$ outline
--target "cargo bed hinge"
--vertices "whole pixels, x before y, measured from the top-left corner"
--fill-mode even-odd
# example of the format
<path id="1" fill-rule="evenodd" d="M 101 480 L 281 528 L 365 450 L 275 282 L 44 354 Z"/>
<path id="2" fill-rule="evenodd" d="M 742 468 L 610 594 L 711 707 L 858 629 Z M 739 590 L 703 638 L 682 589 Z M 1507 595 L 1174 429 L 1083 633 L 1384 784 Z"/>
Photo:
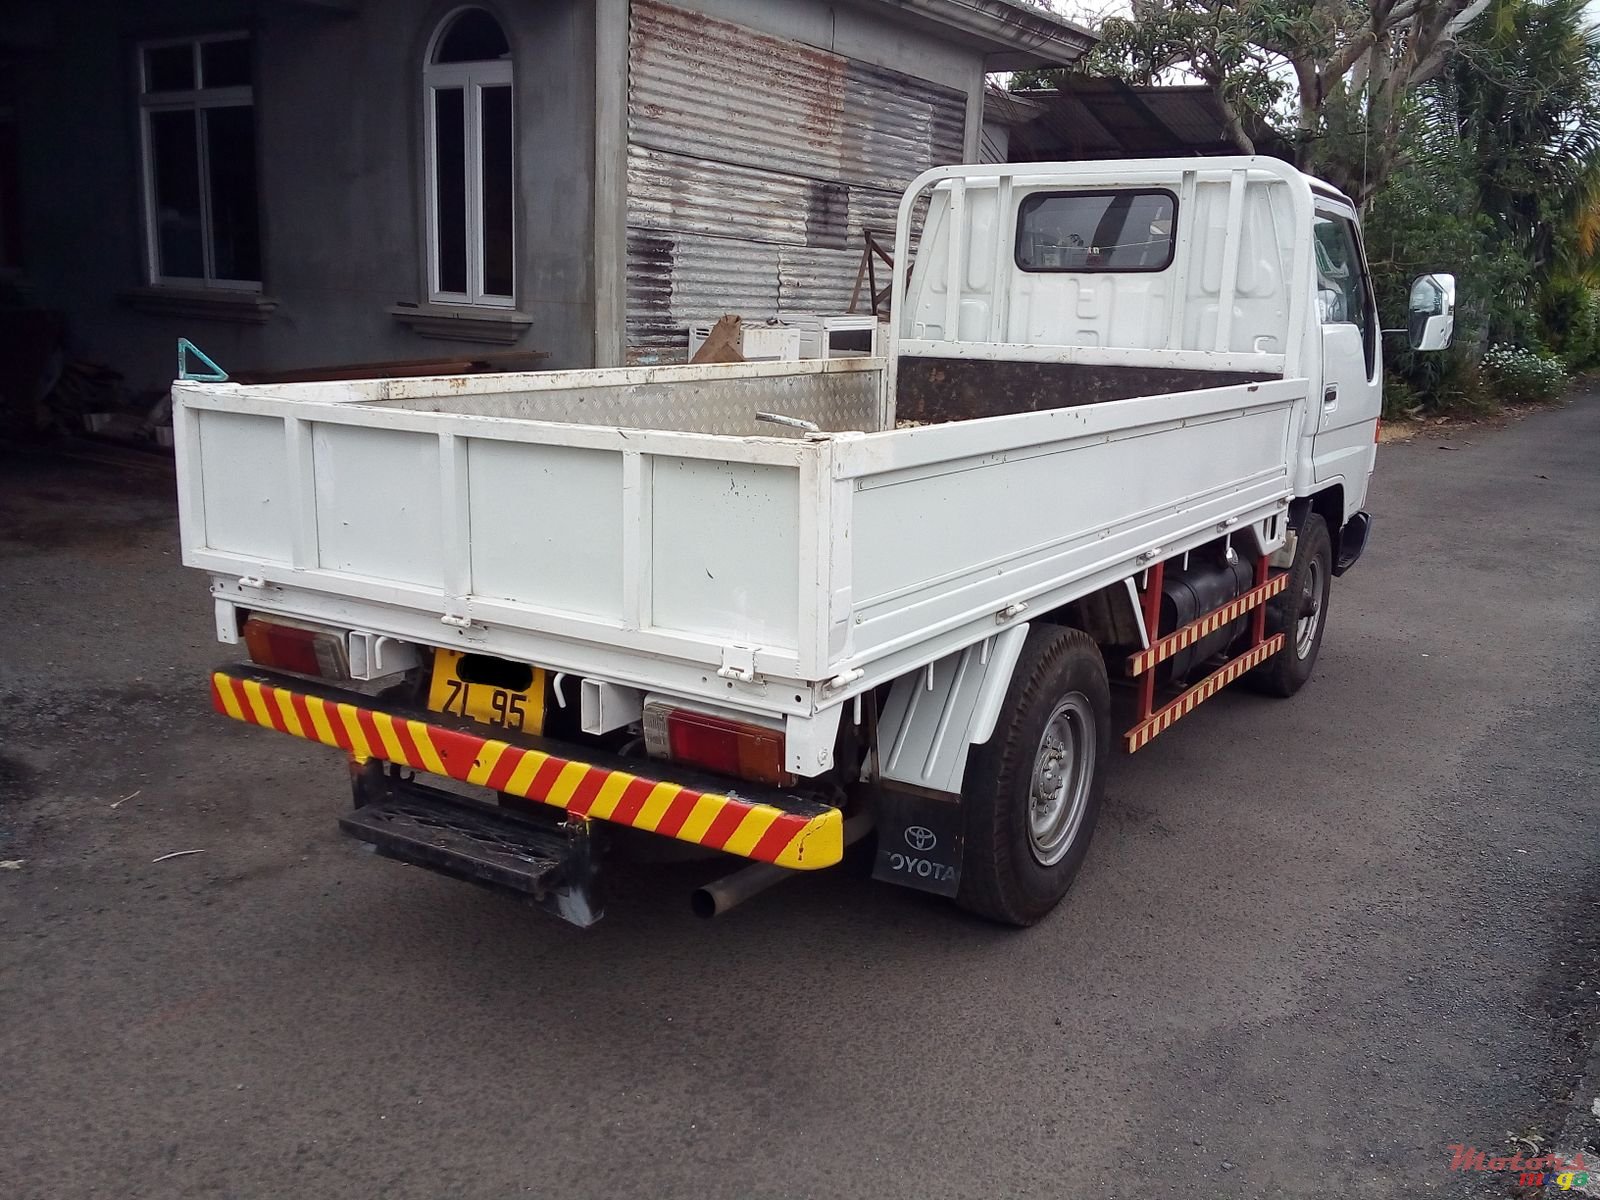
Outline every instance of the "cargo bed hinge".
<path id="1" fill-rule="evenodd" d="M 824 691 L 830 693 L 840 691 L 865 676 L 865 671 L 860 668 L 850 668 L 836 675 L 825 681 L 822 686 Z"/>
<path id="2" fill-rule="evenodd" d="M 755 677 L 754 663 L 755 647 L 733 645 L 722 647 L 722 664 L 716 672 L 720 678 L 745 682 L 752 682 Z"/>

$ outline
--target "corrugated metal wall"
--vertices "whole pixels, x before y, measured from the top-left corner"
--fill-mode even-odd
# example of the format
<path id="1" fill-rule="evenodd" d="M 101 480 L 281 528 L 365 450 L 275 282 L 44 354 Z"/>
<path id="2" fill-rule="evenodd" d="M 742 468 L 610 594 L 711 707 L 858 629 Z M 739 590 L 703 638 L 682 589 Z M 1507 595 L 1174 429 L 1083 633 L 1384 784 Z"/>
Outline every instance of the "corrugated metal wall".
<path id="1" fill-rule="evenodd" d="M 650 0 L 633 0 L 631 8 L 628 138 L 627 333 L 631 362 L 682 358 L 689 324 L 709 322 L 728 312 L 756 319 L 784 312 L 843 312 L 848 302 L 868 228 L 891 239 L 900 192 L 913 177 L 930 166 L 960 161 L 966 100 L 959 91 Z"/>

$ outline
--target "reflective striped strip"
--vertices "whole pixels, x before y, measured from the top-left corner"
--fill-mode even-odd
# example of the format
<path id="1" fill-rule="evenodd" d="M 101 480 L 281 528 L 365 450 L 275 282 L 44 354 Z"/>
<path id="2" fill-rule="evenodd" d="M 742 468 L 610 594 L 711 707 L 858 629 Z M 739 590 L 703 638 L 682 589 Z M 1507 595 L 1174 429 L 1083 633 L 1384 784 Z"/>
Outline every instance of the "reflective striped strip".
<path id="1" fill-rule="evenodd" d="M 1185 648 L 1214 632 L 1283 591 L 1287 587 L 1288 576 L 1285 571 L 1248 591 L 1227 604 L 1163 637 L 1151 646 L 1129 657 L 1128 674 L 1133 677 L 1141 674 Z"/>
<path id="2" fill-rule="evenodd" d="M 1285 635 L 1279 632 L 1258 646 L 1232 660 L 1126 733 L 1127 750 L 1130 754 L 1140 749 L 1155 737 L 1241 675 L 1263 662 L 1284 647 Z"/>
<path id="3" fill-rule="evenodd" d="M 728 795 L 694 791 L 672 783 L 654 781 L 418 721 L 216 672 L 210 681 L 214 708 L 231 718 L 349 751 L 357 760 L 376 758 L 563 808 L 572 819 L 602 819 L 791 869 L 810 870 L 836 865 L 843 856 L 843 814 L 835 807 L 809 816 Z"/>

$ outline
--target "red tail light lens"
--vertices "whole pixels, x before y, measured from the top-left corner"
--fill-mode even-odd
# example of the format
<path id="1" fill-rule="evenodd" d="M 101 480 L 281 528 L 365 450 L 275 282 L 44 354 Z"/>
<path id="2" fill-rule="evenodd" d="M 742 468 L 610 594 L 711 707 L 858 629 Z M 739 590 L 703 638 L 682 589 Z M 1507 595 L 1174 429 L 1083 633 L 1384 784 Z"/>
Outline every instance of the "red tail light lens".
<path id="1" fill-rule="evenodd" d="M 242 635 L 251 659 L 257 664 L 328 679 L 350 679 L 345 636 L 339 632 L 284 619 L 251 615 L 245 623 Z"/>
<path id="2" fill-rule="evenodd" d="M 644 721 L 647 749 L 652 756 L 692 765 L 751 781 L 777 786 L 792 786 L 796 779 L 785 770 L 785 741 L 782 729 L 738 720 L 692 709 L 674 707 L 669 703 L 653 699 L 644 706 Z"/>

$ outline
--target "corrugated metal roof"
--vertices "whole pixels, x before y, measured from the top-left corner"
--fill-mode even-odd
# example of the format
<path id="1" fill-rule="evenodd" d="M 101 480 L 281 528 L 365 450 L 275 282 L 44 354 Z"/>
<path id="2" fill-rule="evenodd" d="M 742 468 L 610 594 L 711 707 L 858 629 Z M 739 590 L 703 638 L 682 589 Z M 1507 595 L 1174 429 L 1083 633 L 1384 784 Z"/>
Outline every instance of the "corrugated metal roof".
<path id="1" fill-rule="evenodd" d="M 1083 160 L 1097 158 L 1141 157 L 1238 152 L 1227 132 L 1225 116 L 1210 89 L 1204 86 L 1136 87 L 1117 79 L 1068 74 L 1062 75 L 1058 88 L 1029 91 L 1020 95 L 1039 109 L 1037 116 L 1012 128 L 1010 157 L 1015 161 Z"/>
<path id="2" fill-rule="evenodd" d="M 1228 136 L 1225 114 L 1207 88 L 1181 92 L 1177 90 L 1151 87 L 1137 93 L 1149 111 L 1179 138 L 1194 147 L 1203 149 L 1222 144 L 1230 153 L 1235 150 Z"/>
<path id="3" fill-rule="evenodd" d="M 887 234 L 893 227 L 900 193 L 749 168 L 707 159 L 673 155 L 634 145 L 628 153 L 629 226 L 638 229 L 670 230 L 754 241 L 841 248 L 860 246 L 865 229 Z"/>
<path id="4" fill-rule="evenodd" d="M 846 307 L 868 229 L 891 238 L 901 190 L 927 166 L 960 160 L 966 98 L 958 91 L 651 0 L 635 0 L 631 7 L 628 187 L 628 344 L 634 360 L 673 358 L 687 347 L 687 327 L 731 311 L 755 320 L 785 312 L 840 312 Z"/>

